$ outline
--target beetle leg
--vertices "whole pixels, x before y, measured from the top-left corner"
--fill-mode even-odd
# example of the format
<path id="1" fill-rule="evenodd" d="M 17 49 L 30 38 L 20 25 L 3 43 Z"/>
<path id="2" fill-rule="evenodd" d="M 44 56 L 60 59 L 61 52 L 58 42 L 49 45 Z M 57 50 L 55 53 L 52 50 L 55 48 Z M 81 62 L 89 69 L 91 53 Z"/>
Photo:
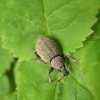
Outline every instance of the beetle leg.
<path id="1" fill-rule="evenodd" d="M 48 64 L 47 63 L 43 61 L 37 53 L 35 49 L 34 51 L 34 55 L 38 58 L 40 58 L 35 61 L 40 62 L 44 64 Z"/>
<path id="2" fill-rule="evenodd" d="M 71 61 L 75 62 L 79 62 L 80 59 L 79 58 L 77 59 L 72 58 L 71 56 L 67 55 L 67 56 Z"/>
<path id="3" fill-rule="evenodd" d="M 58 80 L 57 79 L 57 83 L 63 79 L 64 75 Z"/>
<path id="4" fill-rule="evenodd" d="M 37 53 L 35 49 L 34 51 L 34 55 L 38 58 L 40 58 L 40 57 Z"/>
<path id="5" fill-rule="evenodd" d="M 50 81 L 46 82 L 46 84 L 51 83 L 52 80 L 50 74 L 54 69 L 55 68 L 51 67 L 48 72 L 48 76 L 49 80 Z"/>
<path id="6" fill-rule="evenodd" d="M 35 61 L 40 63 L 47 64 L 46 62 L 45 62 L 41 59 L 36 59 Z"/>
<path id="7" fill-rule="evenodd" d="M 75 59 L 68 55 L 62 54 L 64 55 L 62 55 L 64 59 L 68 58 L 73 62 L 79 62 L 80 59 L 78 58 L 79 59 Z"/>

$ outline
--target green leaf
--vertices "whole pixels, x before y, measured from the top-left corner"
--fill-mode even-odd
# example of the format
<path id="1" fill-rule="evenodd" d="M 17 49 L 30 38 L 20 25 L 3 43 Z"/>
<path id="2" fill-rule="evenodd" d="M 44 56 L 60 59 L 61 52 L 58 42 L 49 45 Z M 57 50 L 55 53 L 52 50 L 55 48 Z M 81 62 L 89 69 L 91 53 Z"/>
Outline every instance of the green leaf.
<path id="1" fill-rule="evenodd" d="M 100 66 L 99 68 L 100 64 L 100 61 L 99 63 L 100 57 L 100 39 L 99 39 L 94 42 L 89 44 L 88 49 L 87 47 L 87 51 L 86 54 L 84 58 L 88 57 L 88 61 L 84 59 L 83 62 L 83 66 L 88 66 L 89 68 L 88 67 L 89 71 L 89 74 L 87 68 L 85 67 L 83 67 L 83 75 L 84 73 L 88 81 L 88 83 L 89 89 L 93 92 L 94 96 L 99 100 L 100 96 L 100 85 L 97 83 L 100 83 L 100 74 L 99 76 L 100 70 Z M 87 52 L 90 52 L 89 55 Z M 94 47 L 96 48 L 91 48 Z"/>
<path id="2" fill-rule="evenodd" d="M 9 100 L 17 100 L 16 97 L 17 99 L 17 95 L 15 94 L 6 99 Z"/>
<path id="3" fill-rule="evenodd" d="M 100 74 L 99 76 L 100 70 L 100 38 L 96 39 L 98 40 L 93 41 L 89 41 L 83 44 L 86 45 L 82 48 L 78 50 L 77 51 L 74 55 L 75 56 L 80 57 L 80 63 L 76 65 L 75 64 L 72 66 L 77 66 L 81 71 L 81 73 L 74 72 L 73 75 L 78 81 L 80 83 L 90 91 L 93 96 L 94 96 L 95 100 L 99 100 L 100 98 L 100 84 L 99 86 L 100 80 Z"/>
<path id="4" fill-rule="evenodd" d="M 46 84 L 47 80 L 48 81 L 47 71 L 49 70 L 50 65 L 47 64 L 47 65 L 42 64 L 31 61 L 29 62 L 22 62 L 18 64 L 17 80 L 18 86 L 18 93 L 19 95 L 18 100 L 31 100 L 35 99 L 40 100 L 47 100 L 48 97 L 48 100 L 79 100 L 93 100 L 94 98 L 90 91 L 87 90 L 84 86 L 79 83 L 78 82 L 71 74 L 67 77 L 64 77 L 59 83 L 55 82 L 62 76 L 60 72 L 56 70 L 51 74 L 53 82 L 47 85 Z"/>
<path id="5" fill-rule="evenodd" d="M 95 35 L 100 36 L 100 10 L 99 13 L 97 16 L 98 20 L 96 24 L 93 26 L 93 30 L 95 30 L 94 34 L 95 32 Z"/>
<path id="6" fill-rule="evenodd" d="M 0 78 L 0 99 L 1 97 L 6 94 L 9 93 L 10 87 L 9 87 L 10 84 L 9 84 L 9 81 L 6 75 Z M 1 99 L 0 100 L 1 100 Z"/>
<path id="7" fill-rule="evenodd" d="M 64 53 L 69 54 L 67 53 L 72 52 L 77 48 L 78 48 L 82 46 L 82 41 L 84 41 L 86 37 L 90 35 L 91 33 L 91 29 L 90 29 L 96 21 L 96 19 L 95 17 L 98 11 L 99 7 L 99 0 L 79 0 L 81 1 L 75 0 L 56 0 L 58 1 L 50 0 L 28 0 L 30 1 L 22 0 L 1 0 L 0 3 L 0 34 L 3 38 L 4 46 L 9 49 L 13 52 L 15 56 L 20 58 L 20 60 L 29 60 L 33 58 L 33 57 L 32 53 L 30 49 L 32 48 L 35 49 L 36 40 L 41 36 L 49 36 L 53 38 L 60 44 L 62 48 Z"/>
<path id="8" fill-rule="evenodd" d="M 76 53 L 74 53 L 74 57 L 75 56 L 80 58 L 80 63 L 76 65 L 75 64 L 72 66 L 77 66 L 81 71 L 81 73 L 74 72 L 73 75 L 78 81 L 80 83 L 90 91 L 93 96 L 94 96 L 95 100 L 99 100 L 100 98 L 100 84 L 99 86 L 100 80 L 100 74 L 99 76 L 100 70 L 100 34 L 99 36 L 100 32 L 100 28 L 99 30 L 100 24 L 100 11 L 98 15 L 99 20 L 98 21 L 93 27 L 94 31 L 94 35 L 93 35 L 86 39 L 88 40 L 84 42 L 84 47 L 79 49 L 78 49 Z"/>
<path id="9" fill-rule="evenodd" d="M 33 55 L 31 51 L 32 48 L 35 49 L 36 42 L 39 37 L 44 36 L 48 36 L 54 39 L 60 46 L 63 51 L 64 54 L 68 54 L 69 52 L 73 52 L 78 48 L 82 46 L 83 46 L 83 41 L 90 35 L 92 31 L 91 28 L 97 20 L 95 16 L 96 16 L 100 7 L 100 5 L 99 0 L 63 0 L 41 0 L 1 0 L 0 3 L 0 36 L 2 37 L 3 45 L 0 41 L 1 46 L 0 51 L 0 60 L 1 58 L 0 65 L 0 74 L 2 75 L 8 67 L 11 61 L 10 54 L 5 51 L 2 47 L 9 49 L 9 51 L 13 52 L 14 56 L 19 58 L 19 61 L 24 61 L 22 62 L 18 62 L 17 75 L 16 73 L 18 85 L 18 100 L 34 100 L 32 99 L 41 100 L 77 100 L 99 100 L 100 96 L 99 97 L 100 91 L 99 93 L 100 88 L 98 84 L 99 84 L 99 67 L 97 67 L 97 65 L 99 66 L 99 50 L 99 35 L 95 40 L 85 44 L 84 48 L 80 49 L 75 55 L 81 59 L 80 63 L 74 65 L 81 69 L 81 73 L 79 73 L 70 67 L 70 74 L 68 77 L 64 77 L 59 83 L 56 83 L 57 80 L 62 77 L 62 74 L 56 70 L 51 74 L 52 78 L 52 83 L 47 85 L 44 83 L 48 81 L 47 71 L 49 70 L 50 66 L 49 64 L 46 65 L 38 63 L 29 60 L 33 59 Z M 16 99 L 16 95 L 12 93 L 8 95 L 7 96 L 5 92 L 4 95 L 0 95 L 1 99 L 11 100 L 12 99 Z M 97 28 L 98 32 L 99 34 L 99 28 Z M 96 69 L 93 69 L 95 65 Z M 5 91 L 1 90 L 2 93 Z M 88 61 L 89 58 L 89 63 Z M 82 66 L 81 68 L 79 67 Z M 4 85 L 5 87 L 5 82 Z"/>
<path id="10" fill-rule="evenodd" d="M 51 74 L 52 80 L 53 80 L 51 84 L 46 85 L 45 82 L 47 82 L 48 78 L 47 76 L 47 72 L 49 69 L 50 65 L 48 65 L 37 63 L 32 61 L 28 62 L 22 62 L 18 64 L 17 74 L 18 88 L 19 91 L 18 92 L 19 95 L 18 100 L 24 100 L 28 99 L 31 100 L 35 99 L 39 100 L 39 99 L 43 100 L 47 100 L 48 97 L 48 100 L 99 100 L 100 96 L 100 84 L 99 86 L 100 80 L 100 74 L 99 76 L 100 70 L 100 37 L 98 36 L 95 40 L 95 36 L 93 36 L 91 36 L 89 40 L 89 38 L 86 39 L 88 40 L 84 42 L 84 46 L 82 48 L 78 49 L 76 53 L 73 54 L 74 57 L 79 58 L 80 58 L 80 62 L 78 63 L 72 63 L 72 66 L 74 66 L 78 69 L 82 71 L 80 72 L 79 72 L 71 67 L 70 70 L 70 74 L 68 77 L 64 77 L 57 85 L 56 81 L 62 76 L 61 73 L 56 70 Z M 96 32 L 100 33 L 100 31 L 98 31 Z M 26 92 L 26 96 L 25 94 Z"/>
<path id="11" fill-rule="evenodd" d="M 13 94 L 9 94 L 10 90 L 10 84 L 7 76 L 6 75 L 0 78 L 0 100 L 16 100 L 16 94 L 12 93 Z"/>
<path id="12" fill-rule="evenodd" d="M 4 48 L 3 47 L 2 42 L 0 37 L 0 76 L 1 78 L 2 74 L 4 74 L 5 71 L 10 68 L 11 63 L 12 59 L 12 55 L 9 51 Z"/>

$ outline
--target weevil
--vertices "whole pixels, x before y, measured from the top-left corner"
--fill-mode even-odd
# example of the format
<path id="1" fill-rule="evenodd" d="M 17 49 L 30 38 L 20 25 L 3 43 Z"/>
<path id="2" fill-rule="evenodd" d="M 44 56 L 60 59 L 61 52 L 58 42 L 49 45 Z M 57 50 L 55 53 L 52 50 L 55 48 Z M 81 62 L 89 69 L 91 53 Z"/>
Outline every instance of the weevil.
<path id="1" fill-rule="evenodd" d="M 46 63 L 50 63 L 52 67 L 49 69 L 48 73 L 49 81 L 46 83 L 50 83 L 51 82 L 51 78 L 50 73 L 55 69 L 56 69 L 62 72 L 63 74 L 63 76 L 56 82 L 59 82 L 64 76 L 68 76 L 69 75 L 69 71 L 65 69 L 67 68 L 65 67 L 64 62 L 67 57 L 68 58 L 72 60 L 74 62 L 80 61 L 78 60 L 80 59 L 75 59 L 71 58 L 71 56 L 63 54 L 61 51 L 61 50 L 57 43 L 52 39 L 48 37 L 44 36 L 45 37 L 40 37 L 37 41 L 36 46 L 36 50 L 34 52 L 37 57 L 40 58 L 41 61 L 46 64 Z"/>

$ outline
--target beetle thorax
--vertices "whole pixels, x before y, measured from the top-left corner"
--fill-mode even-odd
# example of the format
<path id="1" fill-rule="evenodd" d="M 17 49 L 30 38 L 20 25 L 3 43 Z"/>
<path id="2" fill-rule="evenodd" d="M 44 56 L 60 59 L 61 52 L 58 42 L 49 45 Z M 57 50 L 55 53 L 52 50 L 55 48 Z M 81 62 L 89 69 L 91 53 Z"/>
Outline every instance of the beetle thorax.
<path id="1" fill-rule="evenodd" d="M 56 56 L 56 57 L 52 59 L 51 63 L 52 67 L 61 71 L 63 66 L 64 66 L 64 59 L 60 56 Z"/>
<path id="2" fill-rule="evenodd" d="M 51 64 L 53 68 L 60 70 L 63 74 L 65 76 L 67 76 L 69 73 L 70 72 L 66 70 L 64 63 L 64 59 L 60 56 L 56 56 L 56 57 L 52 59 Z"/>

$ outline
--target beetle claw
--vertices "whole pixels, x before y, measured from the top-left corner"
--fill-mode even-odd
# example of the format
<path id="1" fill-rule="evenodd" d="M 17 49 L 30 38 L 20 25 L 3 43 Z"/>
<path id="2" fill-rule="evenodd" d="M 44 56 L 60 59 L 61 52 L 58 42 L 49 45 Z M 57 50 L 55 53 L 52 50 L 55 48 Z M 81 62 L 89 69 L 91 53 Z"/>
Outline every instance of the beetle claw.
<path id="1" fill-rule="evenodd" d="M 46 85 L 47 85 L 52 82 L 51 78 L 47 83 L 46 81 Z"/>

